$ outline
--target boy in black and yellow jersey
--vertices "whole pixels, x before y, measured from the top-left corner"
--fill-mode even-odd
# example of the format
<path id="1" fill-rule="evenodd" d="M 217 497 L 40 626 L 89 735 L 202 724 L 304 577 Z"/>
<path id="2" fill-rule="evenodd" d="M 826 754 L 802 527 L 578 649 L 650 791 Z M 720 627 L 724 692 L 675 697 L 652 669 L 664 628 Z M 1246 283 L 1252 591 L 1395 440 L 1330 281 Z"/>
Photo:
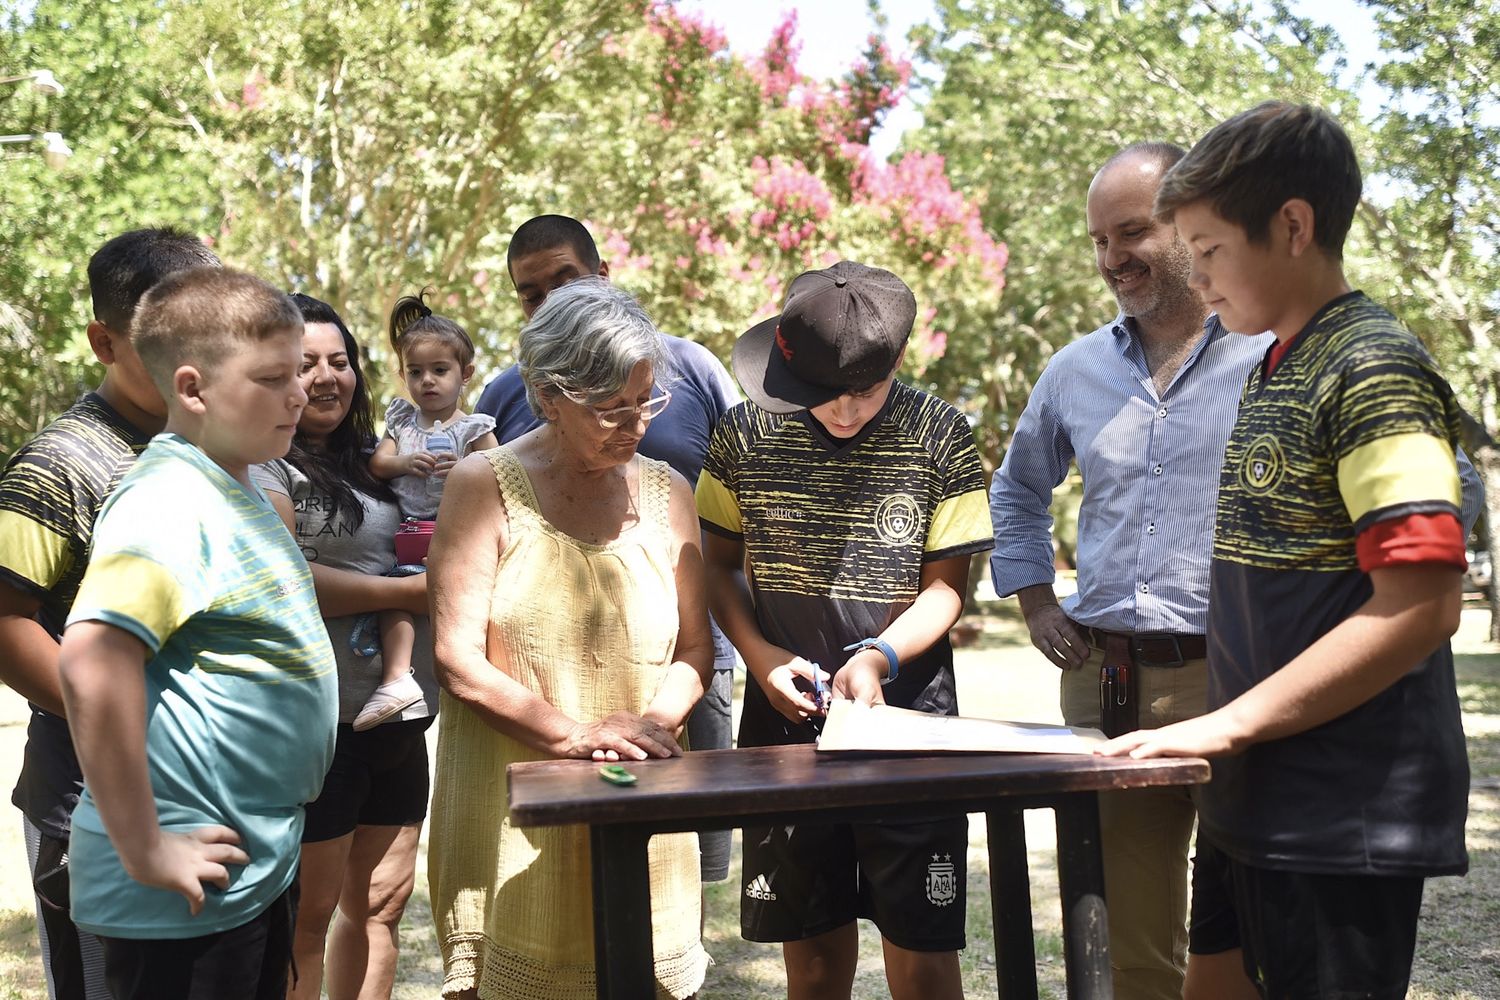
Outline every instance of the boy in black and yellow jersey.
<path id="1" fill-rule="evenodd" d="M 747 331 L 734 349 L 733 368 L 750 400 L 727 413 L 714 430 L 697 492 L 713 612 L 750 671 L 738 740 L 743 747 L 812 742 L 824 707 L 808 694 L 816 679 L 831 674 L 831 696 L 957 715 L 949 631 L 961 612 L 971 555 L 992 547 L 984 477 L 969 426 L 952 406 L 895 380 L 916 313 L 915 297 L 895 274 L 842 261 L 793 280 L 781 314 Z M 956 950 L 964 946 L 966 820 L 937 822 L 746 828 L 741 932 L 750 940 L 782 942 L 792 996 L 849 997 L 857 954 L 857 916 L 871 917 L 884 937 L 887 975 L 894 997 L 962 997 Z"/>
<path id="2" fill-rule="evenodd" d="M 108 241 L 92 257 L 87 268 L 94 318 L 87 326 L 87 339 L 106 372 L 96 391 L 88 393 L 14 454 L 0 475 L 0 679 L 32 703 L 21 773 L 11 801 L 22 811 L 31 872 L 37 883 L 38 928 L 49 993 L 54 1000 L 97 1000 L 108 997 L 98 941 L 92 934 L 80 933 L 69 919 L 67 861 L 71 816 L 82 788 L 82 776 L 63 709 L 58 670 L 59 639 L 82 578 L 98 511 L 148 441 L 165 424 L 166 406 L 135 351 L 131 336 L 133 311 L 139 299 L 165 275 L 192 267 L 218 264 L 218 258 L 193 235 L 166 228 L 133 230 Z"/>
<path id="3" fill-rule="evenodd" d="M 1162 181 L 1156 211 L 1172 218 L 1195 259 L 1190 281 L 1231 331 L 1276 333 L 1277 341 L 1248 380 L 1220 480 L 1209 611 L 1209 713 L 1184 723 L 1120 737 L 1106 752 L 1214 757 L 1214 776 L 1199 796 L 1200 834 L 1194 881 L 1188 996 L 1231 995 L 1226 987 L 1194 978 L 1194 966 L 1224 974 L 1229 956 L 1267 997 L 1405 996 L 1424 878 L 1467 870 L 1464 831 L 1469 780 L 1449 639 L 1458 624 L 1464 555 L 1455 454 L 1460 409 L 1430 356 L 1393 316 L 1348 286 L 1341 269 L 1342 246 L 1360 195 L 1360 174 L 1349 139 L 1335 121 L 1319 109 L 1272 102 L 1242 114 L 1212 129 Z"/>

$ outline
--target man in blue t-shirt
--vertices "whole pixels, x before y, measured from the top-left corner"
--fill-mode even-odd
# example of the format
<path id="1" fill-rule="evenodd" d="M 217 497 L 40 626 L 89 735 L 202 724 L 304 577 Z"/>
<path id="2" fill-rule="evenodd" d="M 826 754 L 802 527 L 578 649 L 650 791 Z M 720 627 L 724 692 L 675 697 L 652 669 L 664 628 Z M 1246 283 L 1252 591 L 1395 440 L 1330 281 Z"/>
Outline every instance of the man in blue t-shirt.
<path id="1" fill-rule="evenodd" d="M 721 416 L 738 402 L 738 392 L 722 362 L 703 346 L 687 339 L 663 334 L 663 340 L 674 367 L 671 404 L 649 423 L 639 448 L 641 455 L 665 461 L 695 486 L 702 469 L 711 431 Z M 609 262 L 601 260 L 593 237 L 579 221 L 562 215 L 542 215 L 525 222 L 513 235 L 507 254 L 507 265 L 525 318 L 529 320 L 552 290 L 579 278 L 591 275 L 608 278 Z M 714 681 L 686 724 L 690 749 L 722 749 L 730 746 L 732 677 L 736 654 L 720 630 L 714 624 L 715 672 Z M 504 445 L 537 427 L 541 421 L 528 404 L 518 366 L 511 365 L 487 384 L 474 410 L 495 417 L 497 439 Z M 727 879 L 731 832 L 726 830 L 700 833 L 703 882 Z"/>

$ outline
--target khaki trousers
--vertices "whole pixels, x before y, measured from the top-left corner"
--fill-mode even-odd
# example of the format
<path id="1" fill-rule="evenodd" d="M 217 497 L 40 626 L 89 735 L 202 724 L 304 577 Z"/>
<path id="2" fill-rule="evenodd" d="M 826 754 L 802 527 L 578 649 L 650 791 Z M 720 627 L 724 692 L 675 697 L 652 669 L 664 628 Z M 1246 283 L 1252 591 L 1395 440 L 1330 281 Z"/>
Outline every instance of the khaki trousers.
<path id="1" fill-rule="evenodd" d="M 1099 796 L 1103 855 L 1115 997 L 1119 1000 L 1181 1000 L 1187 957 L 1188 863 L 1195 809 L 1188 789 L 1175 787 L 1103 793 Z M 1139 728 L 1155 728 L 1204 714 L 1206 702 L 1207 664 L 1203 659 L 1187 661 L 1182 667 L 1139 667 Z M 1093 649 L 1083 667 L 1062 673 L 1061 710 L 1068 725 L 1098 727 L 1100 722 L 1099 690 L 1103 651 Z"/>

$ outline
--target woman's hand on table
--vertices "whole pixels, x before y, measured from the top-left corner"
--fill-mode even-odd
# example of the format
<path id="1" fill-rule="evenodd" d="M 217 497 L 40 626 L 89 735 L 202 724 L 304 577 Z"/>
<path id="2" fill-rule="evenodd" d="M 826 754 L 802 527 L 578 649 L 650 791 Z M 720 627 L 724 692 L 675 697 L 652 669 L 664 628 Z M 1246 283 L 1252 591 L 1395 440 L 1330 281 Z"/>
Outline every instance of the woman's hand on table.
<path id="1" fill-rule="evenodd" d="M 577 724 L 568 734 L 560 757 L 588 757 L 597 761 L 642 760 L 653 757 L 662 758 L 680 756 L 682 751 L 671 731 L 660 723 L 645 717 L 622 711 L 613 713 L 603 719 L 594 722 Z"/>

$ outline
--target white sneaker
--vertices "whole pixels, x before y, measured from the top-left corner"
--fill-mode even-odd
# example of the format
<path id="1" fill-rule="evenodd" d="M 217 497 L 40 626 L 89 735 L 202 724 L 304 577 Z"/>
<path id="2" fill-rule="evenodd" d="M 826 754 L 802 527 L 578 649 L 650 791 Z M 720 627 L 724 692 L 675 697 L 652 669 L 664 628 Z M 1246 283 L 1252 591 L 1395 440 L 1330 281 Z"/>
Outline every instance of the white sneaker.
<path id="1" fill-rule="evenodd" d="M 399 715 L 410 706 L 423 701 L 423 693 L 413 674 L 408 672 L 404 677 L 378 686 L 353 722 L 353 731 L 366 731 Z"/>

